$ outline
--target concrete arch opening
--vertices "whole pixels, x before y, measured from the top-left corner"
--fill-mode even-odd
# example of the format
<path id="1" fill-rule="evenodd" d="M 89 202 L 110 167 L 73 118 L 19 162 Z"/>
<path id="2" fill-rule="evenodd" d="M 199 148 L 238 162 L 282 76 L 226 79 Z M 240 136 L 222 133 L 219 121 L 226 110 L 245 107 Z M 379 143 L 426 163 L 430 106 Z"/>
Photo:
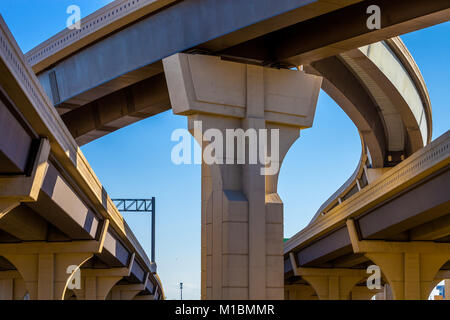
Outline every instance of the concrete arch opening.
<path id="1" fill-rule="evenodd" d="M 328 268 L 302 267 L 297 268 L 295 277 L 290 277 L 285 285 L 285 300 L 326 300 L 381 300 L 392 299 L 392 293 L 386 277 L 380 267 L 380 273 L 376 274 L 377 279 L 371 277 L 372 273 L 367 271 L 369 266 L 373 267 L 374 263 L 369 260 L 359 265 L 354 266 L 351 268 L 329 266 Z"/>

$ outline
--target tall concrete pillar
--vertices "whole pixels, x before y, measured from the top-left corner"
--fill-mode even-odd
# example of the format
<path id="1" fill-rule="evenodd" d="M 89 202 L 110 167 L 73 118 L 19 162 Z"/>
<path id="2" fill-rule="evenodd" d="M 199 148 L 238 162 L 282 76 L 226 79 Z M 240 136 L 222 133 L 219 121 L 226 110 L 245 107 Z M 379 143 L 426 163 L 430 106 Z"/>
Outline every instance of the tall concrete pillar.
<path id="1" fill-rule="evenodd" d="M 283 204 L 277 192 L 278 169 L 291 145 L 299 137 L 299 129 L 311 127 L 322 78 L 306 74 L 301 71 L 272 69 L 226 61 L 213 56 L 178 54 L 165 59 L 163 63 L 171 101 L 174 114 L 188 115 L 188 127 L 201 147 L 203 155 L 211 155 L 213 161 L 202 159 L 202 299 L 283 299 L 284 293 L 283 268 Z M 240 148 L 237 142 L 232 148 L 230 142 L 244 141 L 245 156 L 239 155 Z M 243 140 L 235 139 L 233 130 L 241 130 Z M 267 150 L 259 146 L 261 137 L 267 139 Z M 251 150 L 256 150 L 257 162 L 252 156 Z M 259 157 L 259 152 L 268 152 Z"/>

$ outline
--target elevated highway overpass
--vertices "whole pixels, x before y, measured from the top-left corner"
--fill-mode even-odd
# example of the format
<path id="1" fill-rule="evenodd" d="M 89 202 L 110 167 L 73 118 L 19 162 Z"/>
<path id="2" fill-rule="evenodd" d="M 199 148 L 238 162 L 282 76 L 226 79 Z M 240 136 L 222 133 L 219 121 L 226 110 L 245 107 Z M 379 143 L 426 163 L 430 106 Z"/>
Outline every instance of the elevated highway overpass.
<path id="1" fill-rule="evenodd" d="M 286 291 L 287 299 L 350 299 L 354 293 L 354 298 L 363 294 L 368 298 L 376 294 L 376 290 L 372 291 L 368 290 L 365 283 L 368 276 L 366 270 L 369 265 L 378 265 L 394 299 L 427 299 L 436 284 L 450 276 L 450 198 L 449 194 L 450 132 L 446 133 L 396 166 L 388 170 L 363 188 L 330 209 L 317 215 L 310 224 L 286 242 L 284 247 L 285 259 L 284 263 Z"/>
<path id="2" fill-rule="evenodd" d="M 282 131 L 283 158 L 290 145 L 298 136 L 298 130 L 311 127 L 319 85 L 333 98 L 355 123 L 361 135 L 362 147 L 361 161 L 353 176 L 321 207 L 316 216 L 317 221 L 367 187 L 392 168 L 418 152 L 431 141 L 432 123 L 430 102 L 424 81 L 413 59 L 397 35 L 426 27 L 449 20 L 450 10 L 447 1 L 377 1 L 369 3 L 380 6 L 382 30 L 369 30 L 366 25 L 368 3 L 364 1 L 260 1 L 214 1 L 126 0 L 114 2 L 82 20 L 80 30 L 64 30 L 25 55 L 47 96 L 47 104 L 54 105 L 63 122 L 53 119 L 60 127 L 66 126 L 64 136 L 72 136 L 76 142 L 70 149 L 64 139 L 62 148 L 55 150 L 70 157 L 69 168 L 80 163 L 76 145 L 82 145 L 139 120 L 172 108 L 175 113 L 188 116 L 190 127 L 195 119 L 223 129 L 246 126 L 250 122 L 256 125 L 255 118 L 265 119 L 259 127 L 278 128 Z M 257 188 L 265 182 L 259 178 L 245 180 L 254 174 L 239 166 L 214 168 L 202 165 L 202 298 L 282 298 L 284 293 L 283 273 L 282 220 L 283 204 L 276 191 L 277 176 L 265 179 L 266 190 Z M 202 78 L 233 88 L 233 97 L 207 86 Z M 85 187 L 88 195 L 105 206 L 102 189 L 97 186 L 93 191 Z M 292 98 L 298 105 L 275 99 L 277 95 Z M 237 233 L 241 236 L 240 245 L 231 241 Z M 251 110 L 252 101 L 257 101 L 258 108 Z M 75 170 L 73 179 L 80 180 L 79 173 Z M 180 52 L 189 53 L 176 56 L 170 56 Z M 226 71 L 229 78 L 219 76 Z"/>
<path id="3" fill-rule="evenodd" d="M 118 299 L 164 299 L 163 286 L 157 274 L 156 264 L 151 262 L 87 162 L 76 142 L 69 132 L 42 88 L 4 22 L 0 17 L 0 227 L 0 299 L 8 299 Z"/>
<path id="4" fill-rule="evenodd" d="M 169 109 L 170 103 L 163 72 L 161 60 L 177 52 L 197 52 L 218 55 L 224 58 L 266 66 L 287 67 L 308 64 L 388 38 L 449 20 L 450 10 L 446 1 L 380 1 L 372 3 L 380 5 L 382 30 L 369 30 L 366 25 L 368 3 L 359 1 L 274 1 L 268 0 L 258 1 L 257 5 L 250 1 L 204 1 L 128 0 L 114 2 L 83 19 L 81 30 L 65 30 L 28 52 L 26 56 L 44 88 L 78 142 L 84 144 L 128 124 Z M 108 107 L 108 112 L 104 111 L 106 105 L 117 104 L 116 108 Z"/>

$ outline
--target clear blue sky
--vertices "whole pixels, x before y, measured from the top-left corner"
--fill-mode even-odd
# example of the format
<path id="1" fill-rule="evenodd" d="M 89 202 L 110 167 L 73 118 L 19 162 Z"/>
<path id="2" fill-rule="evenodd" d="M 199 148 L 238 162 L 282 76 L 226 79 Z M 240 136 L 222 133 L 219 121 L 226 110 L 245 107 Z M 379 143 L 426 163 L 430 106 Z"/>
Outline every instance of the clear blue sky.
<path id="1" fill-rule="evenodd" d="M 174 166 L 170 159 L 171 149 L 176 143 L 169 141 L 173 129 L 186 128 L 186 119 L 169 111 L 129 126 L 91 143 L 81 148 L 111 197 L 157 197 L 157 252 L 158 271 L 163 282 L 168 299 L 179 299 L 178 282 L 185 282 L 184 298 L 196 299 L 200 298 L 200 165 Z M 361 150 L 359 137 L 356 128 L 346 115 L 323 91 L 320 96 L 313 128 L 301 132 L 301 138 L 293 145 L 282 166 L 279 179 L 279 192 L 285 204 L 285 236 L 290 237 L 307 224 L 318 208 L 353 172 L 358 162 Z M 402 36 L 422 72 L 430 94 L 433 110 L 433 138 L 438 137 L 450 128 L 449 92 L 450 88 L 450 23 L 440 25 Z M 66 8 L 72 4 L 80 5 L 83 17 L 112 1 L 106 0 L 0 0 L 0 11 L 23 51 L 27 51 L 64 28 L 67 19 Z M 127 213 L 125 217 L 148 253 L 150 245 L 150 217 Z"/>

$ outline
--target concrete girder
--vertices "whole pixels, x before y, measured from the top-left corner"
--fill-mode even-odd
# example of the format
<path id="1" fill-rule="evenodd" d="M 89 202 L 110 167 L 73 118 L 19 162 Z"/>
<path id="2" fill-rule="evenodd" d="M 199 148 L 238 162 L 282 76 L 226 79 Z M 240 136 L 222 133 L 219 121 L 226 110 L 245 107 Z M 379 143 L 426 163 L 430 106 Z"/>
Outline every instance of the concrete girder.
<path id="1" fill-rule="evenodd" d="M 12 270 L 10 271 L 0 271 L 0 300 L 24 300 L 27 291 L 24 280 L 18 271 Z"/>
<path id="2" fill-rule="evenodd" d="M 384 288 L 378 289 L 370 289 L 366 286 L 357 286 L 353 287 L 350 293 L 350 296 L 351 300 L 371 300 L 374 296 L 384 292 Z"/>
<path id="3" fill-rule="evenodd" d="M 84 262 L 92 257 L 92 253 L 58 253 L 14 254 L 3 254 L 18 270 L 24 279 L 26 288 L 31 300 L 60 300 L 64 299 L 65 293 L 67 286 L 73 274 L 67 274 L 67 267 L 74 265 L 80 267 Z"/>
<path id="4" fill-rule="evenodd" d="M 402 63 L 386 42 L 379 42 L 340 54 L 340 58 L 348 64 L 350 69 L 359 77 L 361 82 L 367 89 L 378 109 L 384 125 L 386 140 L 386 156 L 395 154 L 395 152 L 402 152 L 405 158 L 424 146 L 430 141 L 428 126 L 428 120 L 425 114 L 430 112 L 423 103 L 418 90 L 410 75 L 405 69 Z"/>
<path id="5" fill-rule="evenodd" d="M 34 147 L 33 134 L 27 131 L 22 124 L 14 115 L 14 109 L 6 93 L 0 86 L 0 136 L 3 137 L 0 141 L 0 173 L 5 174 L 19 174 L 24 173 L 28 170 L 30 154 L 34 156 L 33 152 Z"/>
<path id="6" fill-rule="evenodd" d="M 402 0 L 398 1 L 382 0 L 377 0 L 370 3 L 372 5 L 378 5 L 381 10 L 381 28 L 373 30 L 367 28 L 367 10 L 368 4 L 364 2 L 358 2 L 345 7 L 292 25 L 288 27 L 277 30 L 225 49 L 220 52 L 223 56 L 255 62 L 276 63 L 283 63 L 294 66 L 307 64 L 372 43 L 448 21 L 450 16 L 449 4 L 444 0 L 430 2 L 425 0 Z"/>
<path id="7" fill-rule="evenodd" d="M 295 65 L 309 63 L 377 41 L 446 21 L 449 15 L 448 5 L 445 0 L 433 1 L 432 5 L 423 0 L 405 1 L 375 1 L 381 8 L 383 26 L 382 30 L 369 30 L 366 25 L 367 13 L 367 4 L 357 0 L 342 1 L 335 3 L 324 1 L 277 1 L 275 6 L 271 1 L 259 0 L 257 7 L 250 1 L 227 4 L 212 0 L 192 1 L 185 0 L 164 8 L 157 14 L 146 17 L 133 23 L 132 17 L 140 17 L 148 11 L 131 9 L 128 25 L 115 21 L 114 17 L 109 16 L 111 8 L 106 7 L 99 10 L 99 15 L 108 14 L 104 22 L 94 24 L 98 17 L 84 19 L 89 26 L 79 31 L 64 31 L 31 51 L 27 57 L 37 73 L 43 71 L 41 80 L 51 98 L 52 92 L 48 77 L 49 73 L 54 71 L 59 84 L 58 93 L 62 101 L 84 104 L 148 77 L 146 69 L 171 54 L 193 48 L 207 50 L 236 58 L 261 63 L 286 61 Z M 109 56 L 108 71 L 97 69 L 106 63 L 100 61 L 90 62 L 89 58 Z M 166 23 L 174 14 L 180 23 L 174 24 Z M 85 72 L 92 72 L 89 81 L 82 81 Z M 165 6 L 169 0 L 163 0 L 152 4 Z M 208 28 L 198 28 L 198 21 L 207 24 Z M 209 11 L 222 13 L 219 15 L 201 14 Z M 187 30 L 191 30 L 186 37 L 178 37 Z M 329 32 L 330 23 L 334 24 L 333 32 Z M 120 54 L 127 56 L 126 60 L 120 58 Z M 113 56 L 110 48 L 115 48 Z M 340 21 L 348 22 L 343 26 Z M 141 50 L 130 50 L 137 47 Z"/>
<path id="8" fill-rule="evenodd" d="M 318 75 L 324 78 L 322 88 L 343 110 L 353 122 L 361 134 L 364 144 L 370 151 L 372 166 L 376 168 L 384 167 L 384 163 L 386 150 L 386 140 L 383 125 L 380 119 L 376 106 L 364 87 L 347 66 L 342 63 L 337 56 L 318 61 L 304 67 L 306 72 Z"/>
<path id="9" fill-rule="evenodd" d="M 324 76 L 324 82 L 323 89 L 338 103 L 354 122 L 360 133 L 363 144 L 361 161 L 355 172 L 344 185 L 340 188 L 321 206 L 312 220 L 320 219 L 322 214 L 330 210 L 349 193 L 349 187 L 360 181 L 360 174 L 356 173 L 364 168 L 367 184 L 370 184 L 383 173 L 395 164 L 401 161 L 431 141 L 432 124 L 430 99 L 424 81 L 418 68 L 410 54 L 400 38 L 397 37 L 343 53 L 335 57 L 318 61 L 303 67 L 309 72 Z M 358 86 L 363 87 L 362 91 L 357 90 Z M 352 82 L 355 76 L 357 85 Z M 364 107 L 371 104 L 372 108 Z"/>

